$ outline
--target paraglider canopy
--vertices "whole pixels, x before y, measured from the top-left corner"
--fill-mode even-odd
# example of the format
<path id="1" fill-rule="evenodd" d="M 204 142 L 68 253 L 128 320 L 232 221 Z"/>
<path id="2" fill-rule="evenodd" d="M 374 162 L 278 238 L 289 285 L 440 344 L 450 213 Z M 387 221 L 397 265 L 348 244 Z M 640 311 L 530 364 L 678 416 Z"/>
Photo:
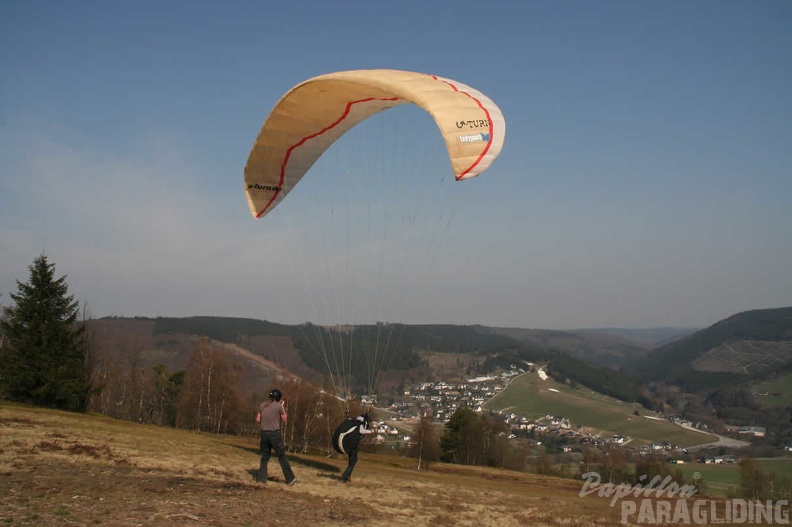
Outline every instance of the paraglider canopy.
<path id="1" fill-rule="evenodd" d="M 374 114 L 405 103 L 412 103 L 426 110 L 434 119 L 444 139 L 453 171 L 457 180 L 475 177 L 485 171 L 500 153 L 505 135 L 505 121 L 499 108 L 484 94 L 460 82 L 432 75 L 398 70 L 378 69 L 345 71 L 318 76 L 300 83 L 285 94 L 269 114 L 253 146 L 244 171 L 244 183 L 248 204 L 254 217 L 259 218 L 271 211 L 288 193 L 327 149 L 348 130 Z"/>

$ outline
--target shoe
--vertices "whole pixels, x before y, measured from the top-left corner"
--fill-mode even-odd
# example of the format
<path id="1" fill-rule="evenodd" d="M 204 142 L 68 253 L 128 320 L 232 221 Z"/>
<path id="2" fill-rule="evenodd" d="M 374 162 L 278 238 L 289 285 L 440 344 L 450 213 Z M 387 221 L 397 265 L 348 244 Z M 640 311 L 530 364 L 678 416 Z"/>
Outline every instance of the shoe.
<path id="1" fill-rule="evenodd" d="M 346 484 L 347 483 L 351 483 L 352 481 L 350 476 L 350 478 L 346 478 L 342 477 L 341 480 L 341 482 Z"/>
<path id="2" fill-rule="evenodd" d="M 295 484 L 296 482 L 296 477 L 286 483 L 289 486 L 291 486 Z"/>

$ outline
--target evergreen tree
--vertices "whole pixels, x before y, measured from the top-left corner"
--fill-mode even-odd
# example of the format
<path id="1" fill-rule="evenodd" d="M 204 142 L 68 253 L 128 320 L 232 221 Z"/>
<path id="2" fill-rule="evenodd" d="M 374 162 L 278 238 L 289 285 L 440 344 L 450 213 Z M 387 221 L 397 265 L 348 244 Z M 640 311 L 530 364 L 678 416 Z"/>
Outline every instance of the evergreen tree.
<path id="1" fill-rule="evenodd" d="M 444 432 L 440 440 L 440 461 L 459 464 L 470 465 L 481 464 L 483 450 L 482 439 L 482 424 L 475 412 L 467 406 L 463 406 L 454 413 L 446 424 Z"/>
<path id="2" fill-rule="evenodd" d="M 0 320 L 0 332 L 4 337 L 0 350 L 0 396 L 15 401 L 73 411 L 85 411 L 90 391 L 90 373 L 88 369 L 88 344 L 85 337 L 85 326 L 78 321 L 79 305 L 68 292 L 65 275 L 55 280 L 55 265 L 48 262 L 46 255 L 42 254 L 35 258 L 30 268 L 30 277 L 27 283 L 17 282 L 18 292 L 10 295 L 15 305 L 3 308 L 3 316 Z"/>

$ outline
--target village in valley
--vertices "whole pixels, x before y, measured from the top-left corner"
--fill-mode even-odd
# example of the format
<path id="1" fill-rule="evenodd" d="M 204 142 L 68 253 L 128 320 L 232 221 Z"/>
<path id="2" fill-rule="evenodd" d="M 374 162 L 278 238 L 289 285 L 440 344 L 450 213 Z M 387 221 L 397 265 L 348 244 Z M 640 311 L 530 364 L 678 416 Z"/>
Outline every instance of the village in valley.
<path id="1" fill-rule="evenodd" d="M 376 423 L 378 432 L 375 442 L 381 445 L 408 446 L 414 441 L 409 432 L 420 418 L 432 417 L 437 424 L 445 424 L 458 409 L 465 406 L 478 413 L 486 412 L 491 416 L 499 418 L 508 426 L 508 439 L 522 442 L 537 448 L 553 444 L 553 453 L 566 453 L 581 452 L 585 447 L 618 448 L 640 455 L 654 454 L 667 458 L 669 463 L 685 463 L 685 459 L 718 464 L 733 464 L 739 462 L 739 457 L 732 455 L 712 455 L 703 452 L 697 456 L 685 449 L 666 440 L 637 445 L 630 436 L 595 429 L 573 422 L 564 416 L 547 414 L 536 419 L 510 412 L 490 410 L 484 407 L 487 401 L 506 390 L 512 380 L 521 375 L 538 375 L 543 381 L 549 378 L 541 366 L 528 362 L 521 367 L 513 366 L 506 371 L 468 378 L 460 382 L 426 381 L 404 390 L 402 399 L 387 407 L 392 416 Z M 689 429 L 707 430 L 706 424 L 693 422 L 673 415 L 648 418 L 668 421 Z M 761 435 L 760 427 L 744 427 L 739 430 L 740 434 Z M 365 396 L 361 399 L 364 404 L 376 404 L 376 397 Z M 553 387 L 547 390 L 558 392 Z"/>

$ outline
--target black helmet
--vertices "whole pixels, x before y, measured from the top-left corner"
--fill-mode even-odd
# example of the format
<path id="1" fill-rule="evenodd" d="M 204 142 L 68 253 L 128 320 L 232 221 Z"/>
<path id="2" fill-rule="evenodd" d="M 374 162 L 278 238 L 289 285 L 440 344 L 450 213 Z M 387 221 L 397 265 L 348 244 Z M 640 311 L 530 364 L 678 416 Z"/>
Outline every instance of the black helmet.
<path id="1" fill-rule="evenodd" d="M 282 396 L 282 395 L 281 391 L 277 389 L 273 389 L 269 394 L 269 397 L 279 402 L 281 400 Z"/>

